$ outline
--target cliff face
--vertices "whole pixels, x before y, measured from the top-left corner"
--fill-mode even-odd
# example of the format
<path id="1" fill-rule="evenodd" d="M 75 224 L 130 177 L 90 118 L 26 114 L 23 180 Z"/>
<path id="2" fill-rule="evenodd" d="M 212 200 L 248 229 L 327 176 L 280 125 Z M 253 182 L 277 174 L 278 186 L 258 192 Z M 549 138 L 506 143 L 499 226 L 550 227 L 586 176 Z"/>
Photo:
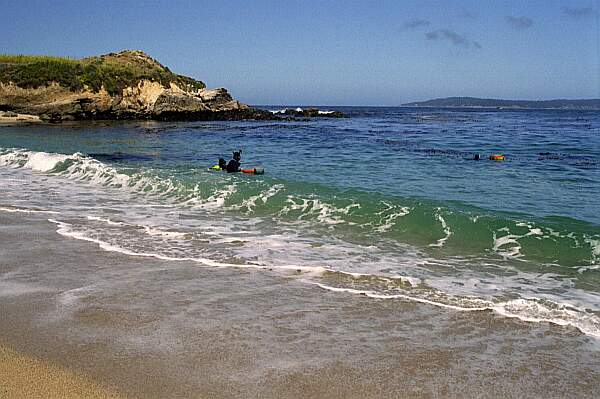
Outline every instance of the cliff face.
<path id="1" fill-rule="evenodd" d="M 123 51 L 116 53 L 80 60 L 75 60 L 32 57 L 0 57 L 0 109 L 38 116 L 43 120 L 54 121 L 96 119 L 157 119 L 172 120 L 177 119 L 192 120 L 227 119 L 272 119 L 269 113 L 251 108 L 237 101 L 223 88 L 207 90 L 202 82 L 174 73 L 141 51 Z"/>

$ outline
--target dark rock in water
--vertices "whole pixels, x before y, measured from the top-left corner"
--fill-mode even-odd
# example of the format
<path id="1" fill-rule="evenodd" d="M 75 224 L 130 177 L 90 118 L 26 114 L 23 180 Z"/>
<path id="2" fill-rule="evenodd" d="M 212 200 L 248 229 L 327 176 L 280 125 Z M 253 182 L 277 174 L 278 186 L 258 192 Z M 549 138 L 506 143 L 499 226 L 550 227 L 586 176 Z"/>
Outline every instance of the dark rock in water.
<path id="1" fill-rule="evenodd" d="M 192 121 L 231 120 L 274 120 L 279 119 L 270 112 L 249 107 L 245 109 L 214 111 L 191 111 L 187 112 L 175 111 L 168 111 L 162 112 L 153 119 L 164 121 Z"/>
<path id="2" fill-rule="evenodd" d="M 342 118 L 347 116 L 339 111 L 322 111 L 316 108 L 312 107 L 305 109 L 300 108 L 294 109 L 290 108 L 283 110 L 279 111 L 275 111 L 272 113 L 279 115 L 292 117 L 297 118 L 308 118 L 319 117 L 338 118 Z"/>

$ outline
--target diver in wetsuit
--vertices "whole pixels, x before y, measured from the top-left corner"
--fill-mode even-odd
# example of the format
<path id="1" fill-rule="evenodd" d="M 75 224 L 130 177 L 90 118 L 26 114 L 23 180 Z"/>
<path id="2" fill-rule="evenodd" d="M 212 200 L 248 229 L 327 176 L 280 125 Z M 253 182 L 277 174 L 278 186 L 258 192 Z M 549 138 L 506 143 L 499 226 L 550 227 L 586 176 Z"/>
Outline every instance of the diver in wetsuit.
<path id="1" fill-rule="evenodd" d="M 233 154 L 233 159 L 229 161 L 229 162 L 226 167 L 226 171 L 229 173 L 238 172 L 240 171 L 241 157 L 242 150 L 238 150 L 240 151 L 234 151 Z"/>
<path id="2" fill-rule="evenodd" d="M 219 158 L 218 164 L 213 166 L 209 168 L 209 170 L 216 171 L 225 171 L 227 166 L 227 162 L 223 158 Z"/>

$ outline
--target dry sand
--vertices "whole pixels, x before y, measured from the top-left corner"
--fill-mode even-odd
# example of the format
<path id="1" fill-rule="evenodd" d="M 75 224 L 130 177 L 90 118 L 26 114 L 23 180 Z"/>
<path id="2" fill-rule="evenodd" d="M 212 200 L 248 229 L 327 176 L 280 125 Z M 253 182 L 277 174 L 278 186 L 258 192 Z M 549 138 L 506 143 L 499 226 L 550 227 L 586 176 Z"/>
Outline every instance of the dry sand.
<path id="1" fill-rule="evenodd" d="M 122 397 L 113 390 L 99 386 L 83 375 L 79 375 L 56 366 L 36 359 L 19 354 L 4 346 L 0 346 L 0 398 L 117 398 Z"/>

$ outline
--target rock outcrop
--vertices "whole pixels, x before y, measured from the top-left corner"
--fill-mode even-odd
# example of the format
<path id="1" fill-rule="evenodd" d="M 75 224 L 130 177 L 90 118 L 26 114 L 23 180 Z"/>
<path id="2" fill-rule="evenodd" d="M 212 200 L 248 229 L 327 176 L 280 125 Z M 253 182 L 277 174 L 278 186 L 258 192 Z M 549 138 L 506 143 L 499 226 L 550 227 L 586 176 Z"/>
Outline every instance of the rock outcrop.
<path id="1" fill-rule="evenodd" d="M 268 112 L 252 108 L 236 100 L 223 88 L 207 90 L 202 82 L 174 73 L 141 51 L 122 51 L 101 56 L 78 60 L 35 57 L 14 57 L 17 62 L 4 62 L 0 57 L 0 110 L 38 116 L 41 120 L 52 121 L 104 119 L 208 120 L 237 119 L 274 119 L 273 115 Z"/>

